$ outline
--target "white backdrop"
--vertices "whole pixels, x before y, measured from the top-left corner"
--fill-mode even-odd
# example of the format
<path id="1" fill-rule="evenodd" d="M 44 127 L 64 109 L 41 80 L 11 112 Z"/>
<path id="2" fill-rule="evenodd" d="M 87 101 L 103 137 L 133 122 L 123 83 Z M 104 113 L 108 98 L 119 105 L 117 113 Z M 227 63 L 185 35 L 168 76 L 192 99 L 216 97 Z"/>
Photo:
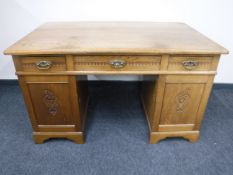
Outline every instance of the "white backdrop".
<path id="1" fill-rule="evenodd" d="M 4 56 L 2 53 L 4 49 L 37 27 L 45 22 L 52 21 L 153 21 L 176 22 L 185 22 L 207 36 L 225 47 L 231 52 L 233 49 L 233 0 L 0 0 L 0 79 L 16 79 L 14 67 L 10 56 Z M 223 55 L 218 70 L 218 74 L 215 79 L 215 82 L 224 83 L 233 83 L 233 56 L 231 55 Z M 111 77 L 96 76 L 91 76 L 90 79 L 115 79 L 136 80 L 140 77 L 135 76 Z"/>

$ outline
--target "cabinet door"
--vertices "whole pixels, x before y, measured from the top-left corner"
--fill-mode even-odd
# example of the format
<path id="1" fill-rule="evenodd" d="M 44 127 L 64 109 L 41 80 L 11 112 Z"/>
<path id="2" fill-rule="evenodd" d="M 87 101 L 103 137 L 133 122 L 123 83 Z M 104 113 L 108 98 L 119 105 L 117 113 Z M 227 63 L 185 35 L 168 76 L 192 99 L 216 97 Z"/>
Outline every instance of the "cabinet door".
<path id="1" fill-rule="evenodd" d="M 38 83 L 36 84 L 28 84 L 28 87 L 32 102 L 35 114 L 36 114 L 36 119 L 38 124 L 43 125 L 59 125 L 70 124 L 74 124 L 72 113 L 70 95 L 69 88 L 69 84 L 55 83 L 57 84 L 49 83 Z"/>
<path id="2" fill-rule="evenodd" d="M 156 132 L 158 127 L 158 131 L 182 131 L 199 130 L 200 125 L 207 103 L 208 99 L 211 89 L 214 76 L 196 75 L 169 75 L 164 77 L 164 81 L 158 82 L 163 84 L 164 89 L 162 98 L 161 105 L 157 104 L 155 108 L 161 107 L 160 109 L 156 109 L 157 113 L 155 113 L 155 117 L 158 122 L 159 126 L 154 124 L 154 129 Z M 157 99 L 158 103 L 161 100 Z"/>
<path id="3" fill-rule="evenodd" d="M 162 110 L 161 115 L 160 124 L 194 124 L 199 106 L 201 101 L 205 85 L 204 83 L 199 84 L 185 83 L 173 83 L 169 84 L 168 82 L 165 87 L 165 91 Z"/>
<path id="4" fill-rule="evenodd" d="M 81 123 L 80 119 L 79 106 L 77 94 L 76 83 L 75 77 L 67 76 L 28 76 L 20 78 L 20 82 L 24 95 L 25 100 L 33 126 L 34 131 L 78 131 L 75 129 L 81 129 Z"/>

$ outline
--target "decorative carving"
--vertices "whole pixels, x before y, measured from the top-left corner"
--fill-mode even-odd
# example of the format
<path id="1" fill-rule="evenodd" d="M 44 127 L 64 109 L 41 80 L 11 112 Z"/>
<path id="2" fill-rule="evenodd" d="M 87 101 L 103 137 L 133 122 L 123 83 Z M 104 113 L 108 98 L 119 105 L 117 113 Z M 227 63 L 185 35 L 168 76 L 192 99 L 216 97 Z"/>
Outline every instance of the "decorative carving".
<path id="1" fill-rule="evenodd" d="M 58 99 L 53 92 L 47 89 L 44 90 L 44 94 L 43 101 L 44 103 L 48 109 L 48 113 L 53 116 L 55 116 L 57 114 L 59 107 Z"/>
<path id="2" fill-rule="evenodd" d="M 190 92 L 189 94 L 190 89 L 188 88 L 184 90 L 179 93 L 178 94 L 176 97 L 176 112 L 180 113 L 184 112 L 184 110 L 187 104 L 188 100 L 190 97 Z"/>
<path id="3" fill-rule="evenodd" d="M 80 62 L 75 62 L 75 65 L 82 66 L 109 66 L 109 63 L 107 62 L 86 62 L 78 61 Z M 160 62 L 127 62 L 127 65 L 132 66 L 143 66 L 156 65 L 160 64 Z"/>
<path id="4" fill-rule="evenodd" d="M 36 68 L 36 67 L 35 63 L 24 63 L 23 62 L 22 67 L 26 69 L 31 68 Z M 66 67 L 66 65 L 62 63 L 55 63 L 57 62 L 53 63 L 53 67 L 64 68 Z"/>
<path id="5" fill-rule="evenodd" d="M 177 61 L 172 61 L 168 64 L 172 65 L 170 64 L 175 65 L 183 65 L 183 62 Z M 199 62 L 198 65 L 201 66 L 207 66 L 211 64 L 211 62 Z"/>
<path id="6" fill-rule="evenodd" d="M 157 65 L 161 63 L 159 62 L 129 62 L 128 65 L 133 66 L 144 66 L 153 65 Z"/>

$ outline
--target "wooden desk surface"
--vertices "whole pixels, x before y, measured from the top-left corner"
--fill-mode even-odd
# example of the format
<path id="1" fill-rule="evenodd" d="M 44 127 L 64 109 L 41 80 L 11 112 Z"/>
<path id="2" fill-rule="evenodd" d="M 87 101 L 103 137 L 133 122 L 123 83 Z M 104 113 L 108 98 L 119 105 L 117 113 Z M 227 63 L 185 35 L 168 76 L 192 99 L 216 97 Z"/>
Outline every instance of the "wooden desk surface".
<path id="1" fill-rule="evenodd" d="M 44 24 L 10 47 L 4 52 L 5 54 L 16 55 L 43 54 L 82 54 L 86 55 L 95 54 L 110 54 L 125 55 L 136 54 L 141 55 L 166 54 L 225 54 L 229 52 L 226 49 L 207 38 L 187 25 L 182 23 L 166 23 L 144 22 L 55 22 Z"/>

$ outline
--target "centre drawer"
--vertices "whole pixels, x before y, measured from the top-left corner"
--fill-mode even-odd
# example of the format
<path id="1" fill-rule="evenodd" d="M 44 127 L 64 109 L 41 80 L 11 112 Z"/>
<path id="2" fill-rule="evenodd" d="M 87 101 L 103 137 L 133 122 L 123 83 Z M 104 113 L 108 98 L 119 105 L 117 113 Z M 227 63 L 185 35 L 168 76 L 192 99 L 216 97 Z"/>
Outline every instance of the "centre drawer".
<path id="1" fill-rule="evenodd" d="M 76 71 L 120 71 L 155 71 L 160 69 L 161 57 L 162 56 L 74 56 L 74 67 Z"/>

